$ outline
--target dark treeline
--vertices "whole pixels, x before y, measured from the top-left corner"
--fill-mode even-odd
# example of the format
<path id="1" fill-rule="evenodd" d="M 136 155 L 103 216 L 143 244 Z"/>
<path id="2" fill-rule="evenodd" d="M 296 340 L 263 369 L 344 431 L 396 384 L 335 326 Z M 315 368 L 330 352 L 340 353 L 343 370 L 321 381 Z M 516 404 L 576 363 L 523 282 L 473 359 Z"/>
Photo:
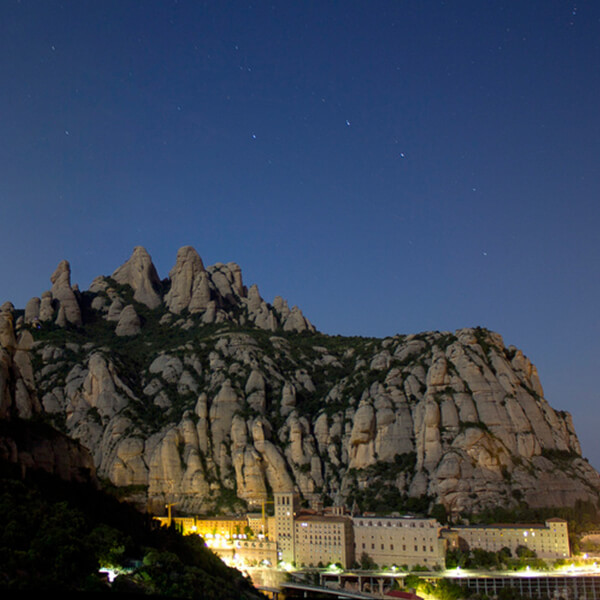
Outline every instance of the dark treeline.
<path id="1" fill-rule="evenodd" d="M 13 464 L 0 461 L 0 588 L 6 591 L 36 589 L 94 593 L 141 593 L 183 598 L 247 599 L 260 597 L 248 581 L 237 571 L 228 567 L 206 547 L 200 537 L 183 537 L 173 528 L 160 528 L 146 515 L 89 485 L 68 483 L 40 471 L 30 471 L 23 479 L 19 468 Z M 111 587 L 97 573 L 101 566 L 130 567 L 131 572 L 117 578 Z"/>

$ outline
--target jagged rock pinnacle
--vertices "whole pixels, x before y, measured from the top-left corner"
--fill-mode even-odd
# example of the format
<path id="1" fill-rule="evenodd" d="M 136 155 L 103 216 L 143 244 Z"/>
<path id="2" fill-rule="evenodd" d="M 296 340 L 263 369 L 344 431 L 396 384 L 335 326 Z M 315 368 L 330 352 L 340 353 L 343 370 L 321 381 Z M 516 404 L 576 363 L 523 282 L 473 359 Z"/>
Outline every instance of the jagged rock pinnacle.
<path id="1" fill-rule="evenodd" d="M 202 260 L 194 248 L 190 246 L 184 246 L 178 250 L 175 266 L 170 270 L 171 287 L 165 298 L 165 303 L 171 312 L 178 314 L 187 308 L 192 312 L 199 312 L 206 309 L 210 297 L 210 293 L 204 267 Z"/>
<path id="2" fill-rule="evenodd" d="M 134 299 L 144 304 L 152 309 L 158 307 L 161 303 L 161 298 L 157 290 L 160 285 L 160 280 L 151 258 L 144 247 L 136 246 L 129 260 L 112 273 L 112 278 L 120 284 L 129 284 L 134 291 Z"/>
<path id="3" fill-rule="evenodd" d="M 77 298 L 71 286 L 70 279 L 71 272 L 69 262 L 64 260 L 59 263 L 57 268 L 50 278 L 52 285 L 51 293 L 54 301 L 58 306 L 59 312 L 56 323 L 62 326 L 67 322 L 81 327 L 82 321 L 81 312 Z"/>

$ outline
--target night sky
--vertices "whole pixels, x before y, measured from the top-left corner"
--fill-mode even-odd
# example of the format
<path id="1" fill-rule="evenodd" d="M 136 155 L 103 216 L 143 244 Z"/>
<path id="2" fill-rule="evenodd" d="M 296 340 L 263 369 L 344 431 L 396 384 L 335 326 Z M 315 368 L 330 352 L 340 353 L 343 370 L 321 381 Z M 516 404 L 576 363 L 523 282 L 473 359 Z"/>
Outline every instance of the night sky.
<path id="1" fill-rule="evenodd" d="M 600 235 L 600 2 L 455 0 L 228 2 L 128 0 L 2 0 L 0 7 L 0 301 L 11 300 L 18 309 L 50 287 L 49 277 L 61 259 L 70 260 L 73 281 L 86 290 L 94 276 L 112 273 L 138 244 L 147 247 L 162 278 L 167 276 L 181 245 L 194 245 L 206 264 L 233 261 L 241 265 L 246 285 L 257 284 L 266 302 L 278 295 L 299 306 L 320 331 L 330 334 L 379 336 L 480 326 L 499 332 L 507 345 L 517 345 L 537 365 L 549 404 L 572 413 L 585 456 L 600 469 L 598 373 L 600 369 Z"/>

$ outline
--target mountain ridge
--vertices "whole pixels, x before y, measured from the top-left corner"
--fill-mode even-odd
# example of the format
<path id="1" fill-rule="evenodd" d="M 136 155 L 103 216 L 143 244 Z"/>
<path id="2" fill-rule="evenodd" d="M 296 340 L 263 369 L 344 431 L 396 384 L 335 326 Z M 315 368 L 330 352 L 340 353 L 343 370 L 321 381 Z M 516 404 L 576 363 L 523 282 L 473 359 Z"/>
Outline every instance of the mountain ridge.
<path id="1" fill-rule="evenodd" d="M 318 332 L 297 306 L 290 308 L 280 296 L 267 304 L 254 284 L 247 289 L 237 263 L 218 263 L 207 267 L 192 246 L 182 247 L 167 278 L 161 281 L 146 249 L 136 246 L 130 259 L 110 275 L 96 277 L 86 292 L 71 286 L 69 262 L 63 260 L 51 277 L 52 289 L 30 300 L 22 313 L 6 302 L 0 312 L 0 342 L 4 367 L 0 374 L 0 416 L 43 414 L 90 450 L 99 475 L 115 485 L 137 490 L 130 498 L 155 509 L 176 501 L 184 512 L 232 510 L 264 500 L 273 492 L 296 488 L 307 502 L 356 502 L 385 509 L 416 507 L 426 511 L 441 503 L 450 514 L 481 510 L 495 505 L 572 506 L 578 501 L 596 501 L 600 486 L 600 475 L 583 459 L 570 414 L 550 408 L 534 365 L 514 346 L 505 347 L 501 335 L 478 327 L 375 338 L 328 336 Z"/>

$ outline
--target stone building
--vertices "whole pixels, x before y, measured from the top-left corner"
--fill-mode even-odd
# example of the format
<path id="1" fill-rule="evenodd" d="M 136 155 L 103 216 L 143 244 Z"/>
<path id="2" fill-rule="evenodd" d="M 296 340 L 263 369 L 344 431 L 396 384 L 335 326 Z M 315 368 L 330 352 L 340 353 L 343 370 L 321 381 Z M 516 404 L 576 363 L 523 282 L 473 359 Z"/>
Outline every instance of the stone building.
<path id="1" fill-rule="evenodd" d="M 297 566 L 325 566 L 331 563 L 339 563 L 344 568 L 350 568 L 354 562 L 355 557 L 354 548 L 354 540 L 352 522 L 349 517 L 333 515 L 329 516 L 323 515 L 307 515 L 298 515 L 295 521 L 295 561 Z"/>
<path id="2" fill-rule="evenodd" d="M 352 518 L 354 531 L 355 555 L 358 561 L 364 552 L 379 566 L 406 565 L 410 567 L 420 565 L 432 569 L 436 567 L 445 567 L 445 545 L 443 540 L 439 539 L 440 524 L 434 519 L 403 517 L 391 517 L 361 516 Z"/>
<path id="3" fill-rule="evenodd" d="M 295 562 L 294 522 L 295 516 L 299 508 L 299 498 L 297 494 L 291 493 L 274 493 L 274 519 L 275 523 L 274 538 L 278 545 L 279 551 L 279 560 L 285 562 L 291 563 Z M 268 536 L 271 540 L 271 535 Z"/>
<path id="4" fill-rule="evenodd" d="M 219 517 L 213 517 L 195 518 L 193 527 L 190 532 L 198 534 L 206 540 L 213 539 L 243 539 L 248 522 L 246 517 L 231 517 L 221 516 Z"/>
<path id="5" fill-rule="evenodd" d="M 458 546 L 468 549 L 479 548 L 490 551 L 496 552 L 505 547 L 509 548 L 514 557 L 519 546 L 523 546 L 535 552 L 538 557 L 544 559 L 554 559 L 570 557 L 570 551 L 567 521 L 557 518 L 552 518 L 545 521 L 545 524 L 507 524 L 464 526 L 455 526 L 450 531 L 458 533 Z"/>

